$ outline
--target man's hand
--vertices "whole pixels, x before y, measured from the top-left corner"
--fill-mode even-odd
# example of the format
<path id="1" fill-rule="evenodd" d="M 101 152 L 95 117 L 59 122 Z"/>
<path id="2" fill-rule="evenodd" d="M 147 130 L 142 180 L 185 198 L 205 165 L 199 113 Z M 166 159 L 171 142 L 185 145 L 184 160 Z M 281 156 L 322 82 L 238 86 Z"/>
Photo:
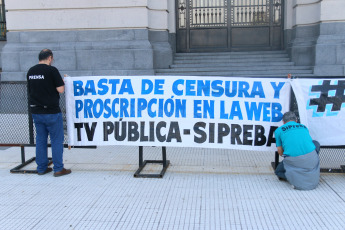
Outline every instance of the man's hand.
<path id="1" fill-rule="evenodd" d="M 277 148 L 278 153 L 281 157 L 283 155 L 283 151 L 284 152 L 282 147 L 280 146 L 278 147 Z"/>
<path id="2" fill-rule="evenodd" d="M 63 86 L 59 86 L 61 87 L 57 87 L 56 89 L 59 93 L 63 93 L 65 89 L 65 87 Z"/>

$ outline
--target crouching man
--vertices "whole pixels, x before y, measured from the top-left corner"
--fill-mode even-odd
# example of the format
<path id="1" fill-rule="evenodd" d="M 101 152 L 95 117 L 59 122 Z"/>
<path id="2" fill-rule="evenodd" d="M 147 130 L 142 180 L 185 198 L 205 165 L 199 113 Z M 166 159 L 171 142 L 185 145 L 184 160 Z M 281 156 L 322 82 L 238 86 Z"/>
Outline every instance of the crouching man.
<path id="1" fill-rule="evenodd" d="M 282 180 L 286 180 L 293 185 L 294 189 L 305 190 L 315 189 L 319 182 L 320 174 L 320 168 L 318 152 L 320 147 L 317 141 L 313 141 L 306 126 L 298 123 L 295 113 L 291 112 L 288 112 L 283 115 L 283 122 L 284 124 L 275 131 L 276 144 L 279 155 L 284 157 L 283 161 L 276 167 L 275 174 Z"/>

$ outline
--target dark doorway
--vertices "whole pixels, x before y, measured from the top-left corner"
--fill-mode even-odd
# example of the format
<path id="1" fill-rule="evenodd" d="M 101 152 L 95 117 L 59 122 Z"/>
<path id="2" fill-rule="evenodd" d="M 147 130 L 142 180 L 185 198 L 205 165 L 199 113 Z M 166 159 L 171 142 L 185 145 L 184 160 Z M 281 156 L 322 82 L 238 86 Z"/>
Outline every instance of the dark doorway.
<path id="1" fill-rule="evenodd" d="M 177 28 L 176 32 L 177 42 L 177 52 L 207 52 L 230 51 L 272 50 L 277 50 L 282 49 L 283 41 L 283 24 L 282 20 L 283 16 L 283 0 L 177 0 L 176 4 L 177 8 Z"/>

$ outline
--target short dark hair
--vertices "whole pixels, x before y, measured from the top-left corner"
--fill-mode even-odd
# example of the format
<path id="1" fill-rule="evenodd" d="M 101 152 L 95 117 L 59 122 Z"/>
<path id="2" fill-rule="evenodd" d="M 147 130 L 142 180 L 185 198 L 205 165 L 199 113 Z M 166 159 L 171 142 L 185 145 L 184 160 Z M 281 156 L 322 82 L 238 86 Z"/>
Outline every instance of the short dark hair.
<path id="1" fill-rule="evenodd" d="M 51 56 L 53 56 L 53 54 L 51 50 L 49 49 L 43 49 L 39 54 L 38 59 L 39 57 L 39 61 L 45 60 Z"/>
<path id="2" fill-rule="evenodd" d="M 285 123 L 289 121 L 297 121 L 297 117 L 295 113 L 291 111 L 284 113 L 283 118 L 283 120 Z"/>

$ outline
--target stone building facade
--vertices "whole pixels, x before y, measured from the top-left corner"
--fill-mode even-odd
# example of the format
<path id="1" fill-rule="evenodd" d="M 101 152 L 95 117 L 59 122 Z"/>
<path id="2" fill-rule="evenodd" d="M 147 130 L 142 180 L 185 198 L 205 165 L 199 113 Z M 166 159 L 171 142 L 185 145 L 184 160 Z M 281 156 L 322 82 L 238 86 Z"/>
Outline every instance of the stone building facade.
<path id="1" fill-rule="evenodd" d="M 176 50 L 176 27 L 180 3 L 191 4 L 196 1 L 203 2 L 211 1 L 215 4 L 232 4 L 237 0 L 96 0 L 73 1 L 65 0 L 8 0 L 5 1 L 7 30 L 6 41 L 1 41 L 2 49 L 1 53 L 2 81 L 24 81 L 26 72 L 29 67 L 37 63 L 37 56 L 39 51 L 44 48 L 53 49 L 55 61 L 54 65 L 64 74 L 72 76 L 112 75 L 155 75 L 155 69 L 169 67 L 173 60 L 173 56 Z M 280 0 L 282 7 L 282 16 L 284 40 L 282 48 L 286 50 L 296 65 L 305 65 L 314 66 L 314 75 L 333 76 L 345 76 L 345 0 Z M 277 0 L 271 0 L 273 6 Z M 264 0 L 250 0 L 259 2 Z"/>

